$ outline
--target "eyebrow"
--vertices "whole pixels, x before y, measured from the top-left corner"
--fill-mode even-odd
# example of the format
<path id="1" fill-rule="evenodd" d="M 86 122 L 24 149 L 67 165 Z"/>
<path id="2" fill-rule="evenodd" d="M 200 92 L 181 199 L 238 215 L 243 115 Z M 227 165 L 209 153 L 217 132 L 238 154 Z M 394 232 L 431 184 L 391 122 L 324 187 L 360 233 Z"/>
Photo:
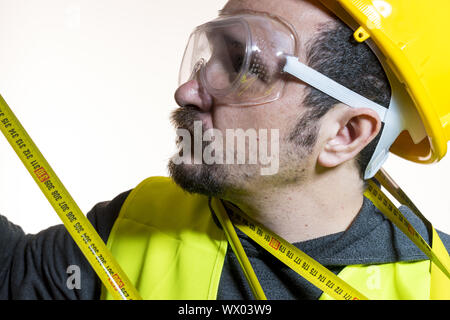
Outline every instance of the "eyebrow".
<path id="1" fill-rule="evenodd" d="M 250 13 L 256 14 L 261 13 L 265 13 L 263 12 L 250 9 L 235 9 L 233 10 L 222 9 L 218 10 L 218 16 L 228 15 L 232 15 Z"/>
<path id="2" fill-rule="evenodd" d="M 224 9 L 220 9 L 219 11 L 218 9 L 218 16 L 222 16 L 227 15 L 235 14 L 239 12 L 239 10 L 237 11 L 232 11 Z"/>

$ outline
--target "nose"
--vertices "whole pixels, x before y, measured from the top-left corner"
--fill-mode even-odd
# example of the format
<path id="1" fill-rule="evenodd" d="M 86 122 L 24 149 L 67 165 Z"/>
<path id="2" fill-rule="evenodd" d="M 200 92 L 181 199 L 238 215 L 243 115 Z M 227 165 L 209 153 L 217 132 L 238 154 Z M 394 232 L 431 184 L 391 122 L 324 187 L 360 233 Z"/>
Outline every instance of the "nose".
<path id="1" fill-rule="evenodd" d="M 175 99 L 177 104 L 182 107 L 190 105 L 195 106 L 205 112 L 210 110 L 213 102 L 213 98 L 205 89 L 200 86 L 198 81 L 195 78 L 185 83 L 178 88 L 175 93 Z"/>

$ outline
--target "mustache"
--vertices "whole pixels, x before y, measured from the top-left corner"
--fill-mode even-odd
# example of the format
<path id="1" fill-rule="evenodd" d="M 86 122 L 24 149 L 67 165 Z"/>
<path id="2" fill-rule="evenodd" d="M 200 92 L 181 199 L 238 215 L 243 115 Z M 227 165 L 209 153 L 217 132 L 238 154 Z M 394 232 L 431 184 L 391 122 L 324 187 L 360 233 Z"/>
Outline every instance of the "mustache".
<path id="1" fill-rule="evenodd" d="M 201 113 L 196 106 L 187 106 L 179 107 L 171 113 L 170 119 L 173 126 L 177 129 L 184 129 L 188 130 L 192 135 L 194 131 L 194 121 L 201 121 L 200 116 Z"/>
<path id="2" fill-rule="evenodd" d="M 171 122 L 176 129 L 184 129 L 190 132 L 191 139 L 191 150 L 194 150 L 194 121 L 202 121 L 200 117 L 201 112 L 197 107 L 188 105 L 189 106 L 184 106 L 180 107 L 173 111 L 170 117 Z M 181 136 L 177 136 L 175 142 L 178 147 L 180 147 L 181 143 L 184 143 Z M 208 144 L 208 142 L 202 140 L 202 150 L 204 150 Z M 202 125 L 201 130 L 202 130 L 201 134 L 202 138 L 206 129 Z"/>

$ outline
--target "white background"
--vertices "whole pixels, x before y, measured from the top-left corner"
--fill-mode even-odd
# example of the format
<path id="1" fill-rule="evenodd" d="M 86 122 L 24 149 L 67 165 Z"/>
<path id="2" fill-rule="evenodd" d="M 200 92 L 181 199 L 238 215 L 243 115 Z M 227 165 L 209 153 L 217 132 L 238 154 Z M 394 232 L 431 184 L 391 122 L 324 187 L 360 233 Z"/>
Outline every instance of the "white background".
<path id="1" fill-rule="evenodd" d="M 0 93 L 10 106 L 85 214 L 98 202 L 111 199 L 121 192 L 131 189 L 144 178 L 154 175 L 167 175 L 167 161 L 174 151 L 175 132 L 169 121 L 169 114 L 176 106 L 173 95 L 177 85 L 178 70 L 188 36 L 194 27 L 215 17 L 226 0 L 162 1 L 136 0 L 39 0 L 0 0 Z M 31 234 L 61 222 L 56 215 L 5 139 L 0 137 L 0 213 Z M 450 156 L 437 165 L 421 166 L 391 156 L 385 167 L 437 228 L 450 233 L 450 198 L 446 181 L 450 176 Z"/>

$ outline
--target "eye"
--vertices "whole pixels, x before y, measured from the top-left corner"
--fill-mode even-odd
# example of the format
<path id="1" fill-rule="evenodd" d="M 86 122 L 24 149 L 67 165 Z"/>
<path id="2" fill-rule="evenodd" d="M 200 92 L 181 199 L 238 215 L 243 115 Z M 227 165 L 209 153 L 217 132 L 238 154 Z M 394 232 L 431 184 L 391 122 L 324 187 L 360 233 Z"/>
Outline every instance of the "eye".
<path id="1" fill-rule="evenodd" d="M 250 67 L 249 70 L 250 74 L 252 74 L 256 76 L 262 81 L 266 83 L 269 82 L 269 72 L 268 68 L 261 57 L 259 53 L 260 52 L 253 52 L 251 59 Z"/>
<path id="2" fill-rule="evenodd" d="M 232 67 L 234 72 L 239 73 L 241 70 L 244 62 L 245 54 L 245 49 L 244 45 L 240 42 L 236 40 L 229 38 L 225 36 L 224 39 L 226 44 L 226 48 L 231 64 Z"/>
<path id="3" fill-rule="evenodd" d="M 245 49 L 244 45 L 240 42 L 229 38 L 225 40 L 227 45 L 226 46 L 233 71 L 238 74 L 242 69 L 244 61 L 245 55 Z M 269 82 L 268 69 L 263 60 L 259 51 L 254 51 L 251 56 L 249 69 L 249 73 L 255 76 L 259 79 L 264 82 Z"/>

